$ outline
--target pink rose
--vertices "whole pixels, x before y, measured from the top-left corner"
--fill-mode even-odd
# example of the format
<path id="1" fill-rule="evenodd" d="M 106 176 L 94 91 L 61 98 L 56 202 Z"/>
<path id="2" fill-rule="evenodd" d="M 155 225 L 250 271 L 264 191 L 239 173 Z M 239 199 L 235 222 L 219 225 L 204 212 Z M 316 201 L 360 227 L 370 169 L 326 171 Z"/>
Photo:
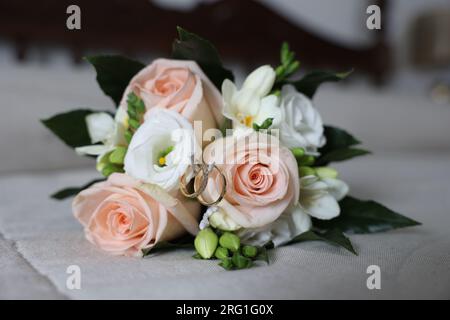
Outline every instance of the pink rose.
<path id="1" fill-rule="evenodd" d="M 223 200 L 217 206 L 224 210 L 227 216 L 242 227 L 253 228 L 264 226 L 274 221 L 289 207 L 296 204 L 299 199 L 299 177 L 297 163 L 289 149 L 280 146 L 277 137 L 255 132 L 249 135 L 236 138 L 231 136 L 214 141 L 204 150 L 204 159 L 206 163 L 215 163 L 224 174 L 227 181 L 227 189 Z M 222 187 L 221 177 L 217 170 L 213 170 L 209 177 L 208 184 L 203 194 L 206 201 L 210 202 L 217 199 Z"/>
<path id="2" fill-rule="evenodd" d="M 134 76 L 125 92 L 121 105 L 126 108 L 126 101 L 128 94 L 132 91 L 143 100 L 147 110 L 156 107 L 171 109 L 176 111 L 192 122 L 196 120 L 202 120 L 203 131 L 210 128 L 218 128 L 222 123 L 223 119 L 222 112 L 222 96 L 212 83 L 202 71 L 195 61 L 190 61 L 162 59 L 157 59 Z"/>
<path id="3" fill-rule="evenodd" d="M 200 207 L 195 201 L 189 201 L 184 204 L 176 200 L 173 207 L 167 208 L 141 189 L 140 183 L 124 174 L 115 173 L 110 176 L 107 181 L 98 183 L 79 193 L 74 200 L 72 206 L 74 215 L 84 227 L 86 238 L 101 249 L 115 255 L 142 256 L 142 249 L 150 248 L 160 241 L 170 241 L 181 235 L 188 229 L 192 234 L 196 232 L 198 217 L 200 213 Z"/>

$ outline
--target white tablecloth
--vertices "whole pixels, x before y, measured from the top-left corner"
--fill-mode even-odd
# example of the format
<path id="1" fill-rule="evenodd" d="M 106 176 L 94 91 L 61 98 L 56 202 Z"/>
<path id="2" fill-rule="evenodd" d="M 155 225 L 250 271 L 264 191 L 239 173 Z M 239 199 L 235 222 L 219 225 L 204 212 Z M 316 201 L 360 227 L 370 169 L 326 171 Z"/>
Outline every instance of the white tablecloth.
<path id="1" fill-rule="evenodd" d="M 52 171 L 35 174 L 19 174 L 0 177 L 0 298 L 71 298 L 75 299 L 116 298 L 218 299 L 227 298 L 237 299 L 364 298 L 450 298 L 450 154 L 431 155 L 412 153 L 399 155 L 376 155 L 354 160 L 339 166 L 343 177 L 351 186 L 353 195 L 362 198 L 373 198 L 406 215 L 422 222 L 423 226 L 398 230 L 379 234 L 350 236 L 360 256 L 354 256 L 344 250 L 317 242 L 303 243 L 277 249 L 270 254 L 271 264 L 247 270 L 228 272 L 217 266 L 215 261 L 200 261 L 191 258 L 190 250 L 167 253 L 144 259 L 108 256 L 99 251 L 84 239 L 82 228 L 71 214 L 70 201 L 59 202 L 48 199 L 48 194 L 61 187 L 81 184 L 93 178 L 94 171 L 82 170 L 61 172 Z M 78 265 L 81 269 L 81 290 L 69 290 L 66 286 L 68 265 Z M 381 290 L 369 290 L 366 286 L 368 265 L 378 265 L 381 269 Z"/>

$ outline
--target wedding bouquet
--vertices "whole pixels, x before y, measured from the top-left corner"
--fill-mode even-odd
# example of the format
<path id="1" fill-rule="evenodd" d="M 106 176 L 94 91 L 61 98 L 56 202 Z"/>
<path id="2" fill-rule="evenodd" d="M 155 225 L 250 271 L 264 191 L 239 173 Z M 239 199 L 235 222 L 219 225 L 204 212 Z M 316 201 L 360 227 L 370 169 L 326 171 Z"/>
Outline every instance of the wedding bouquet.
<path id="1" fill-rule="evenodd" d="M 320 84 L 327 81 L 338 81 L 347 77 L 349 73 L 312 72 L 295 79 L 300 64 L 286 42 L 281 46 L 280 63 L 276 68 L 265 64 L 249 74 L 241 86 L 235 84 L 232 72 L 223 66 L 217 51 L 211 43 L 194 34 L 178 27 L 179 38 L 174 41 L 171 59 L 157 59 L 147 66 L 121 56 L 92 56 L 85 59 L 96 68 L 98 83 L 105 94 L 111 97 L 117 107 L 115 111 L 98 111 L 83 109 L 55 115 L 42 123 L 79 154 L 96 158 L 96 169 L 104 176 L 81 187 L 64 189 L 54 194 L 53 198 L 60 199 L 77 194 L 73 202 L 73 213 L 83 226 L 86 238 L 97 247 L 113 255 L 146 256 L 161 250 L 196 247 L 195 259 L 219 259 L 221 266 L 228 270 L 249 268 L 258 260 L 268 261 L 267 249 L 304 241 L 324 241 L 357 254 L 346 234 L 378 232 L 420 224 L 373 201 L 360 200 L 348 195 L 349 188 L 330 163 L 368 154 L 366 150 L 356 147 L 360 142 L 345 130 L 323 124 L 321 116 L 311 100 Z"/>

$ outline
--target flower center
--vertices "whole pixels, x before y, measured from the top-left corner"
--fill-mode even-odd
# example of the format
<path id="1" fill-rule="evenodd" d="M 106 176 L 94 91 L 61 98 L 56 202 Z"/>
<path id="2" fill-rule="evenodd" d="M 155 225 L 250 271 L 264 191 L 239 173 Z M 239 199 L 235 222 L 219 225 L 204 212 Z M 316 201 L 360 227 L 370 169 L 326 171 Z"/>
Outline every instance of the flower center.
<path id="1" fill-rule="evenodd" d="M 236 117 L 239 121 L 242 124 L 248 127 L 252 127 L 253 123 L 253 117 L 249 115 L 245 115 L 241 113 L 238 113 Z"/>
<path id="2" fill-rule="evenodd" d="M 172 152 L 174 148 L 173 146 L 169 146 L 169 147 L 162 151 L 160 153 L 158 157 L 158 165 L 159 167 L 163 167 L 166 166 L 166 158 L 170 152 Z"/>

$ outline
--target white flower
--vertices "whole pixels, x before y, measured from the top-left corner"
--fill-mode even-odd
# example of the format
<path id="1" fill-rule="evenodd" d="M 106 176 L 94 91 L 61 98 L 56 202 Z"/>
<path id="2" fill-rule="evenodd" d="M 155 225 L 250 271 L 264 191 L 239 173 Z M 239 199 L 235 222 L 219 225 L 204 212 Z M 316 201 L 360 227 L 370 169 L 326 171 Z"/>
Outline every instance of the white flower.
<path id="1" fill-rule="evenodd" d="M 244 229 L 238 232 L 243 242 L 254 245 L 263 245 L 270 241 L 276 246 L 282 245 L 288 242 L 298 235 L 311 229 L 312 225 L 310 217 L 326 220 L 337 217 L 340 213 L 340 208 L 338 202 L 348 193 L 349 189 L 347 185 L 342 180 L 327 178 L 321 179 L 315 176 L 305 176 L 300 179 L 301 187 L 299 203 L 285 212 L 274 222 L 262 228 L 250 229 Z"/>
<path id="2" fill-rule="evenodd" d="M 121 108 L 119 108 L 114 118 L 109 114 L 105 112 L 92 113 L 87 116 L 85 120 L 92 145 L 78 147 L 74 150 L 79 154 L 95 155 L 98 156 L 97 161 L 100 161 L 103 156 L 110 151 L 114 150 L 117 145 L 126 145 L 124 134 L 128 126 L 128 116 L 125 110 Z M 96 144 L 100 142 L 102 144 Z"/>
<path id="3" fill-rule="evenodd" d="M 223 113 L 225 117 L 233 121 L 233 128 L 252 128 L 254 123 L 261 125 L 267 118 L 273 118 L 273 125 L 278 124 L 281 114 L 280 108 L 278 106 L 278 98 L 274 95 L 269 95 L 274 83 L 276 75 L 272 67 L 266 65 L 260 67 L 252 72 L 246 79 L 241 89 L 237 89 L 234 83 L 227 79 L 222 83 L 222 93 L 224 101 L 224 106 Z"/>
<path id="4" fill-rule="evenodd" d="M 211 225 L 213 227 L 223 231 L 236 231 L 242 227 L 229 217 L 225 212 L 223 208 L 215 206 L 208 207 L 201 220 L 199 224 L 199 227 L 201 230 Z"/>
<path id="5" fill-rule="evenodd" d="M 260 246 L 264 245 L 271 240 L 275 247 L 282 245 L 288 242 L 298 235 L 311 229 L 312 224 L 311 219 L 301 208 L 298 204 L 285 212 L 275 221 L 265 227 L 254 229 L 244 229 L 238 233 L 243 243 Z"/>
<path id="6" fill-rule="evenodd" d="M 310 99 L 297 91 L 292 85 L 286 85 L 282 87 L 281 98 L 281 122 L 279 126 L 280 132 L 280 141 L 289 148 L 302 147 L 309 153 L 316 154 L 318 148 L 322 147 L 325 143 L 323 123 L 320 115 L 313 105 Z"/>
<path id="7" fill-rule="evenodd" d="M 337 179 L 327 178 L 321 179 L 313 175 L 302 177 L 300 180 L 301 189 L 299 202 L 303 212 L 318 219 L 327 220 L 337 217 L 340 213 L 340 208 L 338 202 L 340 200 L 348 193 L 349 189 L 348 185 L 344 182 Z"/>
<path id="8" fill-rule="evenodd" d="M 243 227 L 237 223 L 228 215 L 226 213 L 223 208 L 219 207 L 212 207 L 214 208 L 209 217 L 209 224 L 215 228 L 217 228 L 223 231 L 235 231 Z"/>
<path id="9" fill-rule="evenodd" d="M 134 178 L 144 182 L 158 185 L 167 191 L 177 190 L 180 178 L 190 168 L 192 157 L 201 150 L 198 142 L 195 138 L 194 132 L 192 126 L 189 121 L 176 112 L 171 110 L 159 108 L 152 108 L 146 113 L 144 122 L 134 134 L 127 151 L 124 162 L 124 169 L 127 174 Z"/>

